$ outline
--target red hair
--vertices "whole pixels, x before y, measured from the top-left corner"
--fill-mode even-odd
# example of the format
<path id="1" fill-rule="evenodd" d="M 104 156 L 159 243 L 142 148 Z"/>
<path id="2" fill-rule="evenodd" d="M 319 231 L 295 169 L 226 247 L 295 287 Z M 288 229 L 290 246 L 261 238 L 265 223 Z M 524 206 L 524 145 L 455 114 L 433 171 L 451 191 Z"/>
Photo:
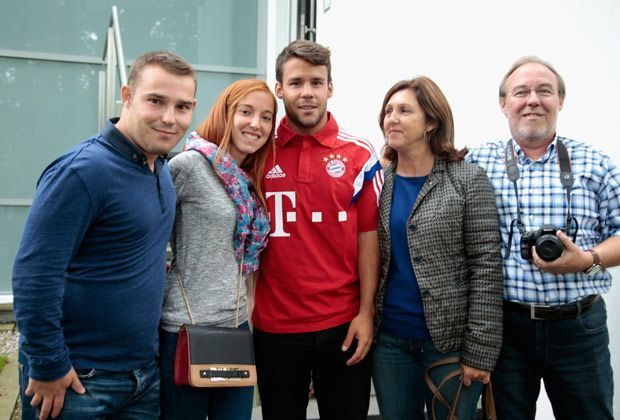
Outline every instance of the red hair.
<path id="1" fill-rule="evenodd" d="M 273 101 L 273 116 L 272 127 L 267 141 L 259 150 L 248 156 L 240 166 L 247 174 L 252 181 L 252 185 L 264 207 L 266 207 L 261 186 L 261 181 L 264 171 L 267 156 L 270 148 L 275 152 L 275 120 L 277 112 L 277 103 L 275 97 L 265 82 L 257 79 L 243 79 L 235 82 L 225 88 L 216 100 L 208 116 L 198 127 L 196 131 L 204 139 L 218 145 L 218 152 L 215 159 L 216 163 L 220 159 L 223 152 L 229 153 L 232 135 L 234 113 L 238 105 L 249 93 L 257 91 L 268 93 Z"/>

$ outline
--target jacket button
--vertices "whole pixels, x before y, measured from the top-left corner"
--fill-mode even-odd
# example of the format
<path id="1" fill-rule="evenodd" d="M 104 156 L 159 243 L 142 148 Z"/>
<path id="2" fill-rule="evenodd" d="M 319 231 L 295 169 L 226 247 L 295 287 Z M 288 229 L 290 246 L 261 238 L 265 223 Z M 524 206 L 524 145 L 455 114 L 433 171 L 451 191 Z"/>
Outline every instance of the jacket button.
<path id="1" fill-rule="evenodd" d="M 416 256 L 413 258 L 413 262 L 415 263 L 419 263 L 422 262 L 423 258 L 420 256 Z"/>
<path id="2" fill-rule="evenodd" d="M 410 225 L 409 226 L 409 230 L 414 231 L 418 228 L 417 227 L 416 224 L 412 224 Z"/>

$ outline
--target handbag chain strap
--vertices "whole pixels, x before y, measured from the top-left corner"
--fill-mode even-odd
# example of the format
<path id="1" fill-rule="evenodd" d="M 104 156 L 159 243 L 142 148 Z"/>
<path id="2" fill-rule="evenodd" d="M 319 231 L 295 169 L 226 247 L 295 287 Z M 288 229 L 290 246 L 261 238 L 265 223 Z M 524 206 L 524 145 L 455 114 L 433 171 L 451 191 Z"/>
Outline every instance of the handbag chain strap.
<path id="1" fill-rule="evenodd" d="M 191 324 L 195 325 L 196 323 L 193 317 L 192 311 L 191 311 L 188 298 L 184 287 L 184 283 L 179 271 L 178 265 L 175 264 L 177 269 L 176 271 L 178 282 L 185 305 Z M 243 278 L 242 270 L 243 264 L 243 255 L 242 258 L 241 263 L 239 266 L 239 273 L 237 285 L 236 301 L 235 322 L 235 328 L 237 328 L 239 324 L 239 315 L 241 295 L 240 291 Z"/>

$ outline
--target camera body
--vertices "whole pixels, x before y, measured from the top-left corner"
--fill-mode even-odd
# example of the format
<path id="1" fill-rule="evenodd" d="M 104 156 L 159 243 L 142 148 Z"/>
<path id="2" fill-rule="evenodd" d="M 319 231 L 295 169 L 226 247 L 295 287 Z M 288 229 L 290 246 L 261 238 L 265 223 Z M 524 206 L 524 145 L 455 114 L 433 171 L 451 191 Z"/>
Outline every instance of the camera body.
<path id="1" fill-rule="evenodd" d="M 553 225 L 543 225 L 539 230 L 524 232 L 521 236 L 520 249 L 522 258 L 528 260 L 532 260 L 532 247 L 536 245 L 536 251 L 540 258 L 547 262 L 555 260 L 562 254 L 564 247 L 560 239 L 556 236 L 556 232 L 559 231 L 565 232 L 565 229 L 559 228 Z"/>

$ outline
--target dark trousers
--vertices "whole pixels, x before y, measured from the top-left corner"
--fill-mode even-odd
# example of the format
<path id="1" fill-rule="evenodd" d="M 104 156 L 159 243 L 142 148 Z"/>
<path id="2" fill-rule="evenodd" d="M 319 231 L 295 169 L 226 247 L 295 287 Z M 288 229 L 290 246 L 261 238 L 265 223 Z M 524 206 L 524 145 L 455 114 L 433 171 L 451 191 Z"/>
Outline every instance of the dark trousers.
<path id="1" fill-rule="evenodd" d="M 337 327 L 317 332 L 307 333 L 273 334 L 254 329 L 254 342 L 258 381 L 263 416 L 265 420 L 298 420 L 306 419 L 306 411 L 309 397 L 308 392 L 311 379 L 313 383 L 321 420 L 357 420 L 366 419 L 369 405 L 371 369 L 371 354 L 355 366 L 346 366 L 346 362 L 355 351 L 355 344 L 345 353 L 340 349 L 347 334 L 349 323 Z"/>
<path id="2" fill-rule="evenodd" d="M 536 404 L 540 389 L 540 380 L 543 380 L 556 419 L 613 419 L 613 377 L 608 346 L 609 339 L 606 321 L 607 317 L 604 301 L 600 298 L 588 311 L 573 319 L 540 321 L 504 308 L 503 344 L 499 359 L 492 375 L 494 394 L 499 419 L 527 420 L 535 418 Z"/>
<path id="3" fill-rule="evenodd" d="M 433 394 L 425 382 L 424 373 L 431 364 L 447 357 L 460 357 L 460 352 L 443 353 L 438 351 L 431 340 L 416 340 L 381 331 L 378 335 L 373 352 L 373 380 L 382 420 L 426 420 L 424 405 L 429 418 L 433 410 Z M 469 387 L 463 387 L 457 402 L 456 417 L 460 420 L 476 419 L 476 407 L 483 388 L 481 382 L 474 380 Z M 455 363 L 432 368 L 429 374 L 433 383 L 438 387 L 445 376 L 452 371 L 459 368 L 459 364 Z M 458 376 L 446 382 L 440 393 L 452 404 L 460 381 Z M 437 400 L 434 405 L 438 419 L 446 419 L 449 411 Z"/>

